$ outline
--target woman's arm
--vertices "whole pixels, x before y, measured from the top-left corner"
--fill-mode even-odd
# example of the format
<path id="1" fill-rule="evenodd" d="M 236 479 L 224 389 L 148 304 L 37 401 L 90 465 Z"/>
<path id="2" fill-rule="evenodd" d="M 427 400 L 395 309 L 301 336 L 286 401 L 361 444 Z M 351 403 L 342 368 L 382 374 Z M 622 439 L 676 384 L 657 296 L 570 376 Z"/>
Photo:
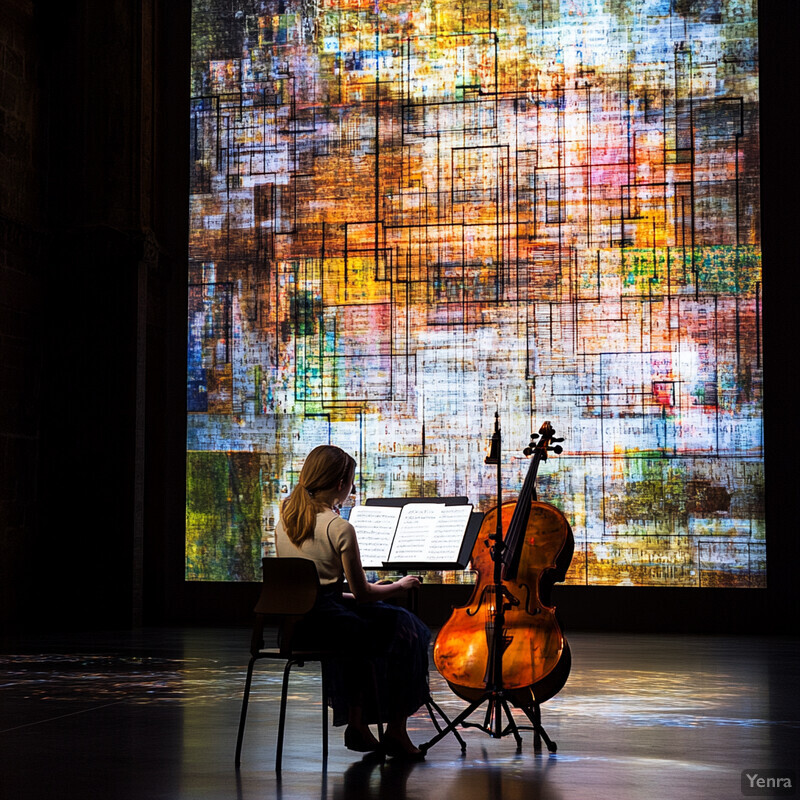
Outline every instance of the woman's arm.
<path id="1" fill-rule="evenodd" d="M 389 600 L 402 595 L 410 589 L 420 586 L 420 580 L 415 576 L 406 576 L 395 582 L 387 584 L 368 583 L 362 566 L 358 547 L 342 552 L 342 562 L 349 589 L 358 603 L 374 602 L 380 600 Z"/>
<path id="2" fill-rule="evenodd" d="M 329 527 L 332 543 L 340 555 L 342 565 L 349 589 L 358 604 L 383 600 L 388 600 L 401 596 L 410 589 L 419 586 L 421 582 L 416 576 L 406 576 L 393 583 L 381 584 L 368 583 L 361 560 L 355 529 L 348 521 L 340 519 Z"/>

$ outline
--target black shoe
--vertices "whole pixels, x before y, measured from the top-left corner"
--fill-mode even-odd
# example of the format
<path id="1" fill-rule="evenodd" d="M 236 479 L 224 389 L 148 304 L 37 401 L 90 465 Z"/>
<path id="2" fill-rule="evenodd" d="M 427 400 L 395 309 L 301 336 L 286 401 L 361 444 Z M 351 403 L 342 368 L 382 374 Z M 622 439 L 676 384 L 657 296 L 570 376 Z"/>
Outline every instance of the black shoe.
<path id="1" fill-rule="evenodd" d="M 425 759 L 425 753 L 421 750 L 417 749 L 410 751 L 394 739 L 384 736 L 384 740 L 381 744 L 381 748 L 386 755 L 396 759 L 410 762 L 421 761 Z"/>
<path id="2" fill-rule="evenodd" d="M 344 742 L 347 749 L 358 752 L 373 752 L 379 749 L 380 743 L 374 739 L 367 739 L 355 728 L 349 726 L 345 729 L 344 736 Z"/>

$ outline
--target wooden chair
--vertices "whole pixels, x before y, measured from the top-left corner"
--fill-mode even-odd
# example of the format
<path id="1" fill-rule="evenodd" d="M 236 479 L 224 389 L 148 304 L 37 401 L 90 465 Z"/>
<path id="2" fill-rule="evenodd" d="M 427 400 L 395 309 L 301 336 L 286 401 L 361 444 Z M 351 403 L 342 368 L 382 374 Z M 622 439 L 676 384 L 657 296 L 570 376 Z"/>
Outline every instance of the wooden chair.
<path id="1" fill-rule="evenodd" d="M 275 769 L 280 774 L 281 769 L 289 678 L 293 666 L 303 667 L 307 662 L 320 662 L 332 655 L 331 651 L 320 649 L 297 649 L 294 645 L 296 624 L 314 607 L 320 588 L 316 567 L 312 561 L 300 558 L 263 558 L 262 562 L 263 580 L 261 595 L 254 610 L 256 617 L 252 635 L 247 675 L 242 704 L 234 765 L 239 766 L 250 691 L 255 663 L 262 658 L 286 661 L 283 674 Z M 328 698 L 325 674 L 322 670 L 322 736 L 323 766 L 327 765 L 328 745 Z M 265 648 L 264 627 L 268 618 L 276 619 L 280 622 L 278 647 Z"/>

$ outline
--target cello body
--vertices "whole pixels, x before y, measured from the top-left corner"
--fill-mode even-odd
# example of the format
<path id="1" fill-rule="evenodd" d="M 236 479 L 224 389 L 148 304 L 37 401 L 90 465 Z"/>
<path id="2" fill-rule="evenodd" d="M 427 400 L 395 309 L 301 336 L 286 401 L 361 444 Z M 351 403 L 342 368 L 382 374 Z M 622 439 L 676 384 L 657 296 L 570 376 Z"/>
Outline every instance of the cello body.
<path id="1" fill-rule="evenodd" d="M 471 702 L 480 696 L 492 678 L 490 669 L 493 638 L 501 636 L 502 676 L 499 683 L 513 704 L 523 709 L 542 702 L 559 692 L 568 677 L 571 661 L 569 646 L 556 618 L 555 607 L 550 604 L 550 590 L 554 583 L 564 579 L 572 557 L 574 543 L 571 528 L 564 514 L 552 505 L 530 498 L 536 494 L 527 481 L 519 500 L 502 504 L 499 510 L 504 537 L 514 548 L 514 576 L 503 578 L 504 611 L 502 631 L 494 631 L 496 596 L 492 534 L 497 528 L 497 507 L 486 514 L 470 561 L 478 576 L 469 604 L 455 609 L 437 636 L 434 648 L 434 664 L 457 695 Z"/>

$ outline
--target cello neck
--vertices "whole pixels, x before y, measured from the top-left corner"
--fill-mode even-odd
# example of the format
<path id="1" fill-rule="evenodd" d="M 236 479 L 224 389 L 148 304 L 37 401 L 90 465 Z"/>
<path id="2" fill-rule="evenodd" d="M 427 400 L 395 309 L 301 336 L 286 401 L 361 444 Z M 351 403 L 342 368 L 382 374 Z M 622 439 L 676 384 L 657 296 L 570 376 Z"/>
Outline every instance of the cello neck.
<path id="1" fill-rule="evenodd" d="M 535 485 L 539 464 L 542 459 L 538 450 L 534 455 L 517 501 L 505 538 L 503 578 L 509 580 L 516 577 L 523 542 L 530 514 L 531 504 L 537 499 Z"/>
<path id="2" fill-rule="evenodd" d="M 533 454 L 526 477 L 519 495 L 505 538 L 503 578 L 510 581 L 516 577 L 523 544 L 531 509 L 531 504 L 537 500 L 535 485 L 540 462 L 547 459 L 547 454 L 554 432 L 550 422 L 546 420 L 542 425 L 538 435 L 532 435 L 531 445 L 524 451 L 526 455 Z M 539 442 L 533 443 L 537 437 Z"/>

